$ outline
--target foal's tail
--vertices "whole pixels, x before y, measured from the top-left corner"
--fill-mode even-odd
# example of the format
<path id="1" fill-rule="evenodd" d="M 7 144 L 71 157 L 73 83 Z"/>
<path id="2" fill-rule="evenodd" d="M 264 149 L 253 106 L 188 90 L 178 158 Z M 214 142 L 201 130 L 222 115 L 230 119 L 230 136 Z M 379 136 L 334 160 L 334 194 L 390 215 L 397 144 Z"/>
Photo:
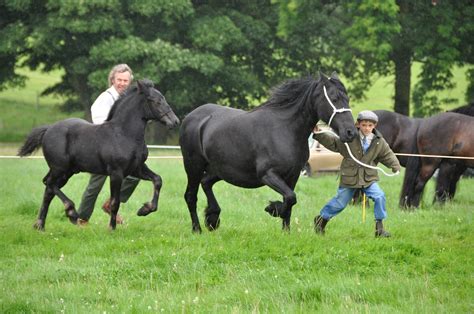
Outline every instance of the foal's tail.
<path id="1" fill-rule="evenodd" d="M 46 126 L 42 126 L 35 128 L 31 131 L 22 147 L 19 150 L 17 155 L 22 157 L 30 155 L 35 151 L 40 148 L 42 144 L 42 140 L 45 133 L 49 127 L 48 125 L 44 125 Z"/>

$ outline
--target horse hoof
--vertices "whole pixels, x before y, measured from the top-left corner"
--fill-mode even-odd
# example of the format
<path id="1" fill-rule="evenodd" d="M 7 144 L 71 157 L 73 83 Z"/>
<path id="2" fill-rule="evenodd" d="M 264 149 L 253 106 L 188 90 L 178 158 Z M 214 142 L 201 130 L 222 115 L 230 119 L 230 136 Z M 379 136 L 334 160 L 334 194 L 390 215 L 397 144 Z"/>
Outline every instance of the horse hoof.
<path id="1" fill-rule="evenodd" d="M 156 211 L 156 209 L 154 210 L 153 211 L 152 206 L 150 203 L 146 203 L 138 210 L 137 215 L 140 216 L 145 216 L 151 213 L 152 212 Z"/>
<path id="2" fill-rule="evenodd" d="M 218 229 L 220 225 L 220 219 L 218 215 L 208 215 L 210 216 L 206 216 L 205 223 L 206 226 L 209 231 L 213 231 Z"/>
<path id="3" fill-rule="evenodd" d="M 279 201 L 275 201 L 277 202 L 270 202 L 270 203 L 265 209 L 265 211 L 269 213 L 271 216 L 276 217 L 281 217 L 282 211 L 283 203 Z"/>
<path id="4" fill-rule="evenodd" d="M 33 226 L 33 228 L 39 231 L 44 231 L 45 229 L 44 225 L 44 221 L 40 220 L 37 220 Z"/>
<path id="5" fill-rule="evenodd" d="M 77 220 L 79 219 L 79 216 L 77 212 L 74 208 L 73 208 L 66 211 L 66 215 L 69 219 L 69 221 L 73 224 L 77 224 Z"/>
<path id="6" fill-rule="evenodd" d="M 192 231 L 194 234 L 201 234 L 202 232 L 202 230 L 200 226 L 194 227 L 196 226 L 193 226 Z"/>

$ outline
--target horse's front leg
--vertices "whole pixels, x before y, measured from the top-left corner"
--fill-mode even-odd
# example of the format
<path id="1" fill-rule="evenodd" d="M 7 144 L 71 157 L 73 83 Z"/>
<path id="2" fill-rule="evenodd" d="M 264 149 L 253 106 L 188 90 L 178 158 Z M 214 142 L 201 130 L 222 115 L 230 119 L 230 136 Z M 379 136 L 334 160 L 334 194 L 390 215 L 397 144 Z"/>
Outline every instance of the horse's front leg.
<path id="1" fill-rule="evenodd" d="M 144 205 L 138 210 L 137 215 L 140 216 L 146 216 L 152 212 L 157 211 L 158 207 L 158 203 L 160 191 L 162 186 L 162 177 L 150 170 L 144 162 L 135 176 L 141 179 L 153 182 L 154 188 L 153 196 L 151 202 L 144 203 Z"/>
<path id="2" fill-rule="evenodd" d="M 123 179 L 123 174 L 120 172 L 113 172 L 110 176 L 110 192 L 111 196 L 110 203 L 110 217 L 109 228 L 114 231 L 116 228 L 117 221 L 116 221 L 119 208 L 120 204 L 120 192 Z"/>
<path id="3" fill-rule="evenodd" d="M 282 217 L 282 226 L 283 230 L 290 231 L 290 223 L 292 207 L 297 203 L 296 195 L 293 190 L 293 187 L 291 187 L 277 174 L 274 171 L 270 170 L 262 177 L 262 182 L 283 196 L 283 203 L 279 202 L 271 202 L 269 206 L 265 210 L 270 214 L 275 217 Z"/>

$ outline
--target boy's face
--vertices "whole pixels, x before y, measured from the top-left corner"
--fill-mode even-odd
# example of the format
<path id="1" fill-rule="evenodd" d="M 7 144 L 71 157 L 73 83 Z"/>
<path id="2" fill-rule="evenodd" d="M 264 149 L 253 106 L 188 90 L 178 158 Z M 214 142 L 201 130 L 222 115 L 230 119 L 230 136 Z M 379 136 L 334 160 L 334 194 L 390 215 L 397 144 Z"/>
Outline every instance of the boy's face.
<path id="1" fill-rule="evenodd" d="M 360 120 L 362 121 L 357 121 L 357 122 L 356 126 L 360 129 L 362 133 L 366 136 L 370 134 L 376 126 L 376 123 L 372 121 L 368 120 Z"/>

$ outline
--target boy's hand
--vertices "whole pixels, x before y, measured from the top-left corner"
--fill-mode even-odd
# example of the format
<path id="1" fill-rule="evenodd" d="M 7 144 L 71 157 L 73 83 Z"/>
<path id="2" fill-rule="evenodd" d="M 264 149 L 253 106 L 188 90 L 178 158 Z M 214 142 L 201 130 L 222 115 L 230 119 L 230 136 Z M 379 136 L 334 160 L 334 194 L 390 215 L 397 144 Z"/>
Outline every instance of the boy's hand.
<path id="1" fill-rule="evenodd" d="M 313 129 L 313 133 L 316 133 L 320 131 L 319 127 L 317 126 L 319 125 L 315 125 L 315 127 Z"/>

